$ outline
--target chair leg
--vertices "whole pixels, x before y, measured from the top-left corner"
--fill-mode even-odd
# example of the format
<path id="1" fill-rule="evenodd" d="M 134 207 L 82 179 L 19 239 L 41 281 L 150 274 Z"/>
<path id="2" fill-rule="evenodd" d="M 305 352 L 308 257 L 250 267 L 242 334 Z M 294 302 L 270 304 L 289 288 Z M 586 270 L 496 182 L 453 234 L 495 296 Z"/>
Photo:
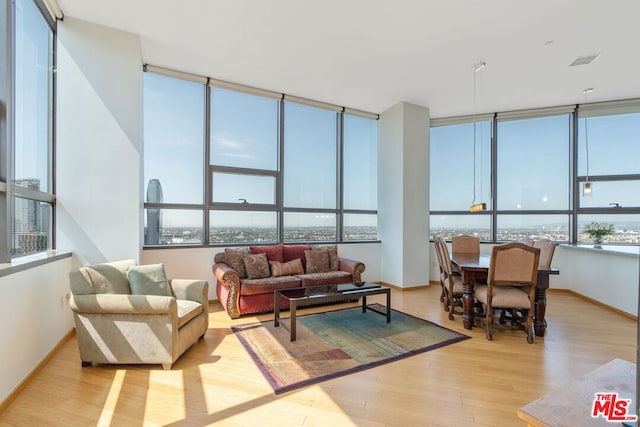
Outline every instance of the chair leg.
<path id="1" fill-rule="evenodd" d="M 486 313 L 486 329 L 487 337 L 488 341 L 493 339 L 493 308 L 488 306 L 486 308 L 487 315 Z"/>

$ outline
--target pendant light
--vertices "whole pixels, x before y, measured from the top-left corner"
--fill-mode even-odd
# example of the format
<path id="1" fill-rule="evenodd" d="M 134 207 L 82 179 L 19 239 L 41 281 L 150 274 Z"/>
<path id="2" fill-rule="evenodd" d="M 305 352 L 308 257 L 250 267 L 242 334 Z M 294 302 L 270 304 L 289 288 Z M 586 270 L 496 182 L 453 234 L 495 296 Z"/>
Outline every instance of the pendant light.
<path id="1" fill-rule="evenodd" d="M 473 198 L 472 203 L 469 209 L 471 213 L 486 211 L 486 203 L 480 202 L 476 204 L 476 128 L 477 124 L 476 115 L 476 95 L 477 89 L 476 76 L 477 72 L 486 66 L 486 62 L 479 62 L 473 67 L 474 79 L 473 108 L 474 119 L 473 126 L 473 148 L 474 152 L 473 157 L 474 164 L 473 171 Z M 480 200 L 482 199 L 482 187 L 481 189 Z M 480 172 L 482 175 L 482 166 Z"/>
<path id="2" fill-rule="evenodd" d="M 592 195 L 592 184 L 589 180 L 589 156 L 588 133 L 588 119 L 586 116 L 584 119 L 584 127 L 586 155 L 586 179 L 583 185 L 582 193 L 583 197 L 587 197 Z M 584 92 L 585 104 L 587 103 L 587 95 L 592 92 L 593 92 L 593 88 L 588 88 L 583 91 Z"/>

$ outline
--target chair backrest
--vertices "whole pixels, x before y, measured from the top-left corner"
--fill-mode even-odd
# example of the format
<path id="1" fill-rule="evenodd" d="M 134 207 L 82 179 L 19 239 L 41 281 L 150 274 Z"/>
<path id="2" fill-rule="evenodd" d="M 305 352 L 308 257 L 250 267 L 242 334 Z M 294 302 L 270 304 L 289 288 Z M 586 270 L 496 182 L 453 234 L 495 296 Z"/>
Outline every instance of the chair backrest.
<path id="1" fill-rule="evenodd" d="M 540 256 L 539 267 L 541 268 L 550 269 L 553 256 L 555 251 L 556 243 L 548 239 L 541 239 L 534 242 L 533 246 L 540 249 Z"/>
<path id="2" fill-rule="evenodd" d="M 474 236 L 466 235 L 460 235 L 452 237 L 452 252 L 475 253 L 480 253 L 480 247 L 479 238 Z"/>
<path id="3" fill-rule="evenodd" d="M 453 269 L 446 242 L 442 237 L 439 236 L 434 239 L 434 243 L 437 253 L 438 259 L 440 266 L 441 274 L 445 274 L 447 278 L 453 274 Z"/>
<path id="4" fill-rule="evenodd" d="M 518 239 L 517 242 L 523 243 L 527 245 L 532 246 L 534 245 L 534 239 L 533 239 L 529 237 L 525 237 Z"/>
<path id="5" fill-rule="evenodd" d="M 503 285 L 512 286 L 529 286 L 534 290 L 537 280 L 538 267 L 540 254 L 540 249 L 518 242 L 513 242 L 495 246 L 492 249 L 491 261 L 488 276 L 488 282 L 490 286 L 499 286 Z"/>

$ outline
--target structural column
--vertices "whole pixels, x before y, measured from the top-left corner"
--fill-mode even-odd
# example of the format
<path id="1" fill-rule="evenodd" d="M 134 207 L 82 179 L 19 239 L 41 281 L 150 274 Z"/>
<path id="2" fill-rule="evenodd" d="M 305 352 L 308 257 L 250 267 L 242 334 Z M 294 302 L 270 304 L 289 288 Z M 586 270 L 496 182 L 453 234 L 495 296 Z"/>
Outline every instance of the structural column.
<path id="1" fill-rule="evenodd" d="M 429 108 L 401 102 L 381 113 L 378 125 L 378 235 L 381 242 L 381 281 L 401 287 L 423 286 L 428 283 L 429 273 L 429 226 L 428 222 L 429 200 Z"/>

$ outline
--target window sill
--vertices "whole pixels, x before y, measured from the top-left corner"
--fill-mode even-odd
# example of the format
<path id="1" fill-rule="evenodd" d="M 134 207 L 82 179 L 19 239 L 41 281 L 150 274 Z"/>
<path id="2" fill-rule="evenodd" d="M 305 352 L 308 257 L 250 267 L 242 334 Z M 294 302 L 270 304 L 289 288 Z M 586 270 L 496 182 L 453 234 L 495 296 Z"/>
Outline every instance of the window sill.
<path id="1" fill-rule="evenodd" d="M 23 271 L 73 256 L 71 252 L 51 251 L 39 253 L 25 256 L 13 259 L 12 262 L 8 263 L 0 264 L 0 277 L 7 276 L 18 272 Z"/>
<path id="2" fill-rule="evenodd" d="M 573 249 L 583 250 L 604 253 L 624 255 L 632 256 L 636 256 L 640 255 L 640 246 L 635 245 L 602 245 L 602 248 L 596 248 L 591 244 L 562 244 L 559 246 L 562 246 Z"/>

